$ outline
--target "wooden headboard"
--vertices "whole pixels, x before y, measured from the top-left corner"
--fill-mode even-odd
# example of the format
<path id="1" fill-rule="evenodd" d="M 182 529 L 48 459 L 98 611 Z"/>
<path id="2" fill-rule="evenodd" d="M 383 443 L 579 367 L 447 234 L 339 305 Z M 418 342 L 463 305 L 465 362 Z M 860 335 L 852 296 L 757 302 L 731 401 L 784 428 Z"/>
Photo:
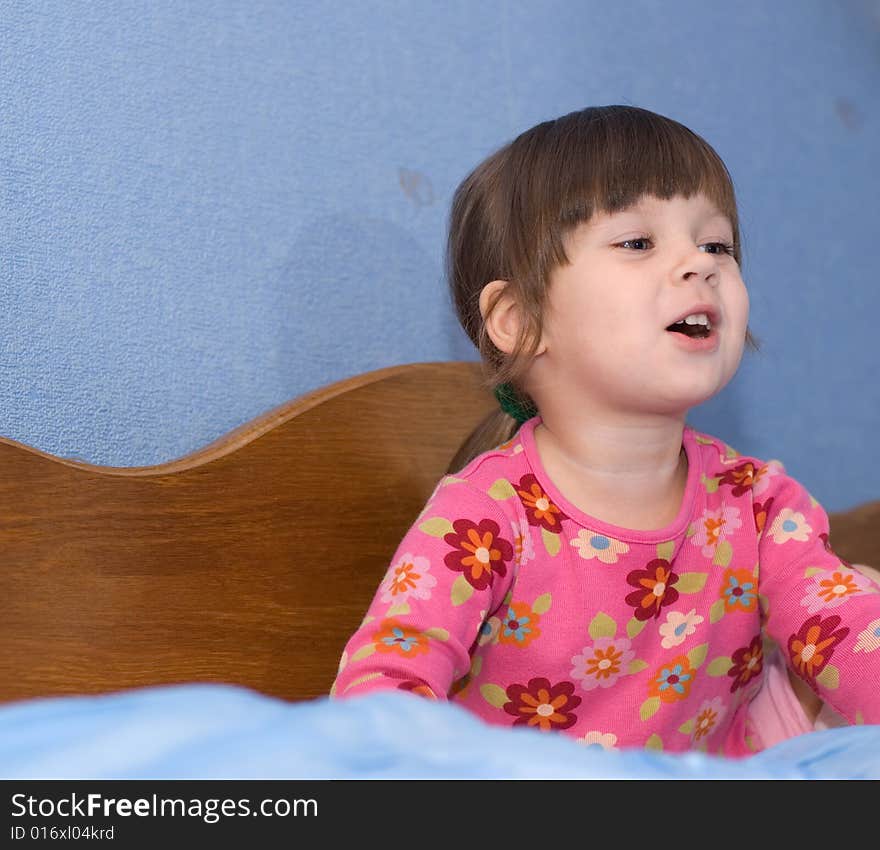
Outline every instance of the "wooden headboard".
<path id="1" fill-rule="evenodd" d="M 39 696 L 105 692 L 146 685 L 207 681 L 234 683 L 289 700 L 327 695 L 345 642 L 359 623 L 401 537 L 414 520 L 464 438 L 495 404 L 480 383 L 477 363 L 451 362 L 400 366 L 356 376 L 284 404 L 187 457 L 151 467 L 111 468 L 57 458 L 10 440 L 0 440 L 0 701 Z M 878 502 L 832 518 L 832 544 L 848 560 L 880 564 L 880 506 Z"/>

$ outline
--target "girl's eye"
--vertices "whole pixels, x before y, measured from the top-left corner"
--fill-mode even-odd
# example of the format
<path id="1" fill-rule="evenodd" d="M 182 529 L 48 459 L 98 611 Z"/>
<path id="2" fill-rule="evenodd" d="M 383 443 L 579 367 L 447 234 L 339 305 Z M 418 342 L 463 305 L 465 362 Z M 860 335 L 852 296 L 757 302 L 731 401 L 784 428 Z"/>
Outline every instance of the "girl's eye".
<path id="1" fill-rule="evenodd" d="M 702 247 L 705 249 L 715 249 L 713 250 L 707 250 L 708 253 L 716 254 L 727 254 L 731 256 L 735 256 L 733 244 L 718 242 L 713 243 L 708 243 Z"/>
<path id="2" fill-rule="evenodd" d="M 637 237 L 639 238 L 629 239 L 617 244 L 621 247 L 630 247 L 636 250 L 644 250 L 651 242 L 650 237 Z"/>

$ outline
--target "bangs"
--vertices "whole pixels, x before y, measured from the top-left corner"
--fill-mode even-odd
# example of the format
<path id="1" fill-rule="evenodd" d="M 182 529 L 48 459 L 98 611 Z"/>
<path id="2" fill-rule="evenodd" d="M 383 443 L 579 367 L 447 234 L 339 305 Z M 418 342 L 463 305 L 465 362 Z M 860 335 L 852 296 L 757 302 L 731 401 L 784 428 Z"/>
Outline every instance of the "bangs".
<path id="1" fill-rule="evenodd" d="M 678 195 L 688 197 L 703 193 L 731 223 L 734 234 L 734 251 L 738 263 L 741 259 L 737 208 L 732 180 L 724 163 L 708 143 L 683 125 L 671 119 L 634 107 L 607 106 L 587 109 L 544 124 L 545 134 L 540 146 L 550 154 L 543 162 L 534 162 L 546 190 L 533 196 L 539 207 L 529 217 L 544 233 L 539 238 L 554 263 L 568 264 L 562 241 L 570 230 L 601 212 L 612 214 L 626 209 L 647 194 L 666 200 Z"/>

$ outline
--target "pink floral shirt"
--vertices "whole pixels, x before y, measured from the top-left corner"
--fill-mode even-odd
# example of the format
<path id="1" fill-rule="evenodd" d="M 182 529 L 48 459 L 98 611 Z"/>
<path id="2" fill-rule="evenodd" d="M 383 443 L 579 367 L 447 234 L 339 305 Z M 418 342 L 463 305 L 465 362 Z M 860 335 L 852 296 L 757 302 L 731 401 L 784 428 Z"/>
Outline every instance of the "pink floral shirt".
<path id="1" fill-rule="evenodd" d="M 643 747 L 674 751 L 694 749 L 740 757 L 761 746 L 749 733 L 748 704 L 762 683 L 765 655 L 776 644 L 792 668 L 827 702 L 851 723 L 880 723 L 880 595 L 876 586 L 831 551 L 826 511 L 778 464 L 740 455 L 721 441 L 686 427 L 682 438 L 690 469 L 679 515 L 666 529 L 648 531 L 630 530 L 595 520 L 567 502 L 543 471 L 533 438 L 537 417 L 524 424 L 512 441 L 475 458 L 463 471 L 441 480 L 421 515 L 403 539 L 358 631 L 347 642 L 332 695 L 339 698 L 395 687 L 459 703 L 490 723 L 554 730 L 606 748 Z"/>

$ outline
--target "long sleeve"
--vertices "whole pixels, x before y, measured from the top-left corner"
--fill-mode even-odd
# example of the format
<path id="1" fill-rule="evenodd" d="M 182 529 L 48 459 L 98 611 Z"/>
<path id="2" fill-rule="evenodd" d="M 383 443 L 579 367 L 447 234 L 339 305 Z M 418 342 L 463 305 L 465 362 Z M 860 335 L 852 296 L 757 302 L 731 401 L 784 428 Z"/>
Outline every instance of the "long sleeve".
<path id="1" fill-rule="evenodd" d="M 513 577 L 516 559 L 515 525 L 494 499 L 458 478 L 447 477 L 440 482 L 424 510 L 402 540 L 358 630 L 351 636 L 344 650 L 338 675 L 331 692 L 336 699 L 391 688 L 402 688 L 436 699 L 445 699 L 454 682 L 470 670 L 469 652 L 486 617 L 500 605 Z"/>
<path id="2" fill-rule="evenodd" d="M 830 544 L 828 515 L 802 485 L 785 474 L 777 464 L 763 492 L 755 495 L 755 514 L 759 532 L 760 586 L 767 618 L 766 625 L 768 636 L 779 645 L 788 666 L 836 711 L 852 723 L 880 723 L 880 587 L 835 554 Z"/>

